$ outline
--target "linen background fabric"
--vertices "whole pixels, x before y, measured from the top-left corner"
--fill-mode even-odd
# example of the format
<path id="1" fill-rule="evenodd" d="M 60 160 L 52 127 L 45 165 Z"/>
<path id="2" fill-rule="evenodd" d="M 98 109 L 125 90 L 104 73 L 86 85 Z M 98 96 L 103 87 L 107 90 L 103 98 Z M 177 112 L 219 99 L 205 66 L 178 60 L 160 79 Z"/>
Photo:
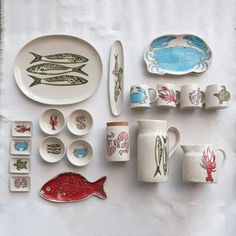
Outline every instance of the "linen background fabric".
<path id="1" fill-rule="evenodd" d="M 4 49 L 1 55 L 3 59 L 1 74 L 1 109 L 0 192 L 0 234 L 6 236 L 43 236 L 47 235 L 56 236 L 84 235 L 89 236 L 103 235 L 152 236 L 234 236 L 236 232 L 236 108 L 235 100 L 236 92 L 236 0 L 182 0 L 178 1 L 170 0 L 163 1 L 159 0 L 118 0 L 114 1 L 104 0 L 49 0 L 45 1 L 29 0 L 4 0 L 4 23 L 0 29 L 4 29 L 3 40 Z M 36 37 L 50 34 L 67 34 L 76 36 L 89 42 L 98 50 L 103 62 L 103 78 L 97 91 L 90 99 L 78 104 L 67 106 L 57 106 L 67 117 L 72 110 L 80 108 L 88 110 L 93 116 L 94 124 L 91 132 L 83 138 L 92 144 L 94 152 L 93 162 L 84 168 L 77 168 L 70 165 L 66 158 L 56 164 L 50 165 L 42 161 L 38 152 L 38 145 L 45 136 L 39 129 L 38 121 L 41 113 L 50 106 L 39 104 L 29 99 L 21 93 L 14 80 L 13 69 L 14 60 L 20 48 Z M 208 143 L 225 150 L 228 158 L 224 167 L 221 171 L 218 184 L 191 184 L 182 182 L 181 165 L 182 152 L 179 148 L 169 161 L 169 182 L 162 184 L 146 184 L 137 182 L 136 173 L 136 146 L 137 126 L 136 119 L 164 119 L 181 131 L 183 143 Z M 175 83 L 177 88 L 186 83 L 199 83 L 203 89 L 208 84 L 218 83 L 223 84 L 231 90 L 232 100 L 229 108 L 221 111 L 207 111 L 183 112 L 178 109 L 171 111 L 159 111 L 155 107 L 145 112 L 129 110 L 129 89 L 132 84 L 147 83 L 153 87 L 162 82 Z M 205 40 L 213 51 L 213 61 L 208 71 L 199 75 L 173 76 L 155 76 L 147 73 L 143 58 L 144 50 L 153 39 L 161 35 L 175 33 L 190 33 L 198 36 Z M 108 197 L 105 201 L 92 197 L 82 202 L 70 204 L 56 204 L 40 199 L 39 190 L 44 183 L 58 174 L 67 171 L 79 172 L 92 182 L 105 175 L 107 179 L 104 187 Z M 32 120 L 34 124 L 32 141 L 33 147 L 31 158 L 31 193 L 9 193 L 9 159 L 10 129 L 12 120 Z M 124 110 L 119 118 L 112 117 L 109 106 L 108 93 L 108 67 L 110 47 L 117 38 L 123 42 L 125 57 L 125 83 Z M 124 164 L 110 163 L 105 160 L 105 133 L 106 121 L 128 121 L 130 125 L 131 149 L 131 161 Z M 58 136 L 64 140 L 67 147 L 74 138 L 66 129 Z"/>

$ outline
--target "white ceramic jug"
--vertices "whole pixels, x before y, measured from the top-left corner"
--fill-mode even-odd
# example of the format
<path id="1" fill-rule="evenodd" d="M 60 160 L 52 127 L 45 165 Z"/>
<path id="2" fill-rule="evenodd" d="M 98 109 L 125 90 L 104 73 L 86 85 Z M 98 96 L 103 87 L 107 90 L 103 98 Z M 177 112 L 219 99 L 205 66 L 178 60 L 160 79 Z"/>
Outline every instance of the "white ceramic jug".
<path id="1" fill-rule="evenodd" d="M 182 145 L 181 147 L 184 152 L 182 171 L 183 171 L 183 179 L 184 181 L 200 183 L 213 183 L 217 182 L 218 171 L 222 168 L 226 158 L 226 155 L 224 151 L 220 149 L 215 149 L 211 147 L 208 145 Z M 222 161 L 220 163 L 219 158 L 219 157 L 220 156 L 216 155 L 216 151 L 220 151 L 222 153 L 223 157 Z"/>
<path id="2" fill-rule="evenodd" d="M 177 147 L 180 141 L 180 133 L 176 128 L 172 127 L 168 128 L 167 125 L 167 121 L 163 120 L 139 120 L 138 123 L 139 127 L 139 131 L 137 145 L 137 176 L 139 181 L 150 182 L 164 182 L 168 180 L 168 161 L 169 157 L 173 154 Z M 174 132 L 176 136 L 176 141 L 174 145 L 169 149 L 169 145 L 167 133 L 169 131 Z"/>

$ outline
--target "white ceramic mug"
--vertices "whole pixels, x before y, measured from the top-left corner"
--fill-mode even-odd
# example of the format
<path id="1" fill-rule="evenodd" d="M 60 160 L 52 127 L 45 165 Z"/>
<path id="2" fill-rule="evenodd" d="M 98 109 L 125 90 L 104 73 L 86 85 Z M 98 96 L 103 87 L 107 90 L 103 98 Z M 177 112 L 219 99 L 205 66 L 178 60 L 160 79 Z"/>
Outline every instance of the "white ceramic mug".
<path id="1" fill-rule="evenodd" d="M 183 163 L 182 168 L 183 180 L 185 181 L 199 183 L 216 183 L 217 181 L 218 173 L 219 171 L 223 166 L 226 159 L 226 155 L 224 151 L 220 149 L 215 149 L 211 147 L 208 145 L 182 145 L 181 147 L 184 152 Z M 218 160 L 220 159 L 218 155 L 216 155 L 217 151 L 221 152 L 223 156 L 223 157 L 222 161 Z"/>
<path id="2" fill-rule="evenodd" d="M 139 129 L 137 145 L 137 177 L 139 181 L 153 183 L 164 182 L 168 181 L 169 170 L 168 165 L 169 159 L 172 155 L 178 146 L 180 141 L 180 132 L 174 127 L 169 127 L 168 129 L 167 121 L 163 120 L 138 120 Z M 175 142 L 171 144 L 171 147 L 169 147 L 168 132 L 173 132 L 176 138 Z"/>
<path id="3" fill-rule="evenodd" d="M 113 161 L 117 162 L 124 161 L 129 161 L 130 159 L 130 150 L 129 131 L 128 122 L 108 122 L 106 131 L 107 137 L 107 142 L 106 159 L 109 161 Z"/>
<path id="4" fill-rule="evenodd" d="M 227 90 L 225 86 L 223 85 L 211 84 L 213 85 L 209 85 L 206 87 L 205 96 L 205 109 L 210 109 L 214 110 L 226 108 L 228 107 L 228 103 L 230 99 L 230 92 L 228 91 Z"/>
<path id="5" fill-rule="evenodd" d="M 130 108 L 147 108 L 151 107 L 151 104 L 155 102 L 157 99 L 157 92 L 154 88 L 150 88 L 148 85 L 144 84 L 139 84 L 141 85 L 133 85 L 130 90 Z M 151 97 L 150 99 L 150 93 L 152 90 L 154 94 L 152 99 Z"/>
<path id="6" fill-rule="evenodd" d="M 158 84 L 157 86 L 158 98 L 156 102 L 156 107 L 161 108 L 166 108 L 168 109 L 175 108 L 179 101 L 178 100 L 176 94 L 175 85 L 170 83 L 164 83 L 162 84 Z"/>
<path id="7" fill-rule="evenodd" d="M 204 94 L 201 90 L 199 85 L 197 84 L 189 84 L 187 85 L 182 85 L 179 94 L 180 92 L 180 109 L 183 110 L 189 110 L 197 108 L 202 108 L 202 104 L 204 103 Z"/>

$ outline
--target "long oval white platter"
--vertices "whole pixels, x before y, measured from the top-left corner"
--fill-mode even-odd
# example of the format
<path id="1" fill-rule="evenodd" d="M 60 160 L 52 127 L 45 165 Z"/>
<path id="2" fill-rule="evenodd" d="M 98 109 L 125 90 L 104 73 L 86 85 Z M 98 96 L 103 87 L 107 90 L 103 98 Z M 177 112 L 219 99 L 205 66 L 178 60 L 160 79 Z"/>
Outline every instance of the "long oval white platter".
<path id="1" fill-rule="evenodd" d="M 77 103 L 86 99 L 93 95 L 99 86 L 102 75 L 102 62 L 98 53 L 94 47 L 87 42 L 77 37 L 66 35 L 49 35 L 37 38 L 29 42 L 21 49 L 16 57 L 14 65 L 14 73 L 16 82 L 22 92 L 31 99 L 41 103 L 55 105 L 61 105 Z"/>
<path id="2" fill-rule="evenodd" d="M 124 79 L 124 58 L 123 47 L 121 41 L 118 41 L 118 40 L 113 43 L 110 54 L 109 75 L 109 90 L 110 104 L 112 113 L 114 116 L 118 116 L 121 114 L 123 102 Z"/>

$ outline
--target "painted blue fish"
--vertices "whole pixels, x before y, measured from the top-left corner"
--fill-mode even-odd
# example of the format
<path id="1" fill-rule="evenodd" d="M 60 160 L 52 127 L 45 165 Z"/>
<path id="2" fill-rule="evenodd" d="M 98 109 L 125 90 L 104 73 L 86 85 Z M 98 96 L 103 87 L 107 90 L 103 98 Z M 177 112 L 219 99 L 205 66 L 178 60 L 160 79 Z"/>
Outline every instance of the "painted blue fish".
<path id="1" fill-rule="evenodd" d="M 14 146 L 17 151 L 24 151 L 28 149 L 29 145 L 29 143 L 25 141 L 20 142 L 19 140 L 19 142 L 15 142 Z"/>
<path id="2" fill-rule="evenodd" d="M 146 92 L 143 88 L 139 87 L 137 87 L 131 90 L 130 99 L 130 103 L 137 103 L 142 104 L 146 103 L 147 96 Z"/>
<path id="3" fill-rule="evenodd" d="M 182 38 L 188 41 L 187 42 L 187 43 L 192 46 L 194 46 L 200 49 L 205 52 L 209 49 L 208 48 L 204 41 L 198 37 L 193 35 L 186 35 Z"/>
<path id="4" fill-rule="evenodd" d="M 162 48 L 167 46 L 169 42 L 177 38 L 174 36 L 170 36 L 166 35 L 168 36 L 163 36 L 156 39 L 151 43 L 151 48 Z"/>
<path id="5" fill-rule="evenodd" d="M 86 147 L 82 147 L 84 148 L 80 148 L 74 149 L 73 154 L 78 158 L 83 158 L 87 156 L 88 152 L 88 148 Z"/>

